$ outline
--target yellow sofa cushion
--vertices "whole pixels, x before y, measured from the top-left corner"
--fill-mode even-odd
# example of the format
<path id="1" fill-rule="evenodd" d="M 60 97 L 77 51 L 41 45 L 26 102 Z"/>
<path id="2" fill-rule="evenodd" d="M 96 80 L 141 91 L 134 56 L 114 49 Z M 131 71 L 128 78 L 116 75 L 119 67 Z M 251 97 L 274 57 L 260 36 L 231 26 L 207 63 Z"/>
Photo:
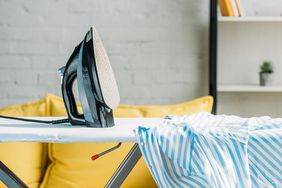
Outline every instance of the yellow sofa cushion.
<path id="1" fill-rule="evenodd" d="M 47 169 L 41 188 L 52 188 L 56 187 L 65 188 L 94 188 L 103 187 L 116 169 L 132 146 L 132 143 L 125 143 L 118 149 L 102 157 L 95 161 L 91 161 L 90 157 L 94 154 L 99 153 L 113 146 L 118 143 L 72 143 L 70 144 L 48 144 L 48 150 L 49 156 L 52 162 Z M 135 106 L 121 105 L 114 112 L 115 117 L 162 117 L 168 114 L 177 114 L 181 115 L 185 114 L 189 114 L 202 111 L 210 112 L 212 107 L 212 97 L 203 97 L 192 101 L 176 105 L 158 106 Z M 140 160 L 123 184 L 122 187 L 141 187 L 156 187 L 156 186 L 142 157 Z M 66 114 L 62 99 L 54 96 L 48 96 L 53 98 L 50 107 L 53 111 L 49 113 L 55 116 L 61 116 Z"/>
<path id="2" fill-rule="evenodd" d="M 128 106 L 129 109 L 131 108 L 135 108 L 142 112 L 144 117 L 152 118 L 153 117 L 164 117 L 169 114 L 182 115 L 192 114 L 196 112 L 200 112 L 204 111 L 207 112 L 211 112 L 213 103 L 213 101 L 212 97 L 208 96 L 206 97 L 202 97 L 191 101 L 178 104 L 170 105 L 159 105 L 139 106 Z M 121 108 L 126 108 L 127 106 L 121 106 Z M 117 111 L 121 110 L 119 109 L 119 107 Z"/>
<path id="3" fill-rule="evenodd" d="M 35 143 L 24 143 L 12 142 L 10 143 L 0 143 L 0 160 L 2 161 L 18 176 L 31 188 L 35 188 L 39 187 L 39 185 L 44 174 L 45 165 L 47 154 L 47 144 Z M 0 109 L 0 114 L 10 116 L 45 116 L 47 111 L 46 99 L 42 99 L 35 102 L 29 103 L 22 105 L 13 106 Z M 0 188 L 6 187 L 0 181 Z"/>

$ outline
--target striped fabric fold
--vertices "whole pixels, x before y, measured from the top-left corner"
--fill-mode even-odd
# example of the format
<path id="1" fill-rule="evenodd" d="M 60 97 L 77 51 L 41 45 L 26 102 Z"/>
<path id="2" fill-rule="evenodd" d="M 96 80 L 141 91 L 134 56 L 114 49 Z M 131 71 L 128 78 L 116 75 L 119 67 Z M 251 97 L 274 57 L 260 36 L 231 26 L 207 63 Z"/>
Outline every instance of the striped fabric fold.
<path id="1" fill-rule="evenodd" d="M 152 128 L 139 127 L 137 134 L 137 138 L 141 151 L 158 187 L 216 187 L 220 188 L 275 187 L 282 187 L 281 179 L 282 165 L 281 161 L 282 155 L 282 119 L 272 119 L 268 117 L 254 118 L 242 118 L 234 116 L 219 115 L 215 116 L 209 113 L 198 113 L 190 116 L 167 116 L 160 126 Z"/>

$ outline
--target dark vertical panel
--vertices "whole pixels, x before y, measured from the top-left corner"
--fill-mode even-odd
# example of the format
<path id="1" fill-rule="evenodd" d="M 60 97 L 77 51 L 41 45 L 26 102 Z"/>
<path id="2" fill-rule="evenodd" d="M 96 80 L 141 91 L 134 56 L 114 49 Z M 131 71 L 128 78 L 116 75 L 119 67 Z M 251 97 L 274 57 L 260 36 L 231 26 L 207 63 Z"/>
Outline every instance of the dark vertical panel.
<path id="1" fill-rule="evenodd" d="M 214 100 L 214 104 L 212 112 L 214 114 L 216 114 L 217 106 L 217 0 L 210 0 L 210 18 L 209 37 L 209 95 L 213 96 Z"/>

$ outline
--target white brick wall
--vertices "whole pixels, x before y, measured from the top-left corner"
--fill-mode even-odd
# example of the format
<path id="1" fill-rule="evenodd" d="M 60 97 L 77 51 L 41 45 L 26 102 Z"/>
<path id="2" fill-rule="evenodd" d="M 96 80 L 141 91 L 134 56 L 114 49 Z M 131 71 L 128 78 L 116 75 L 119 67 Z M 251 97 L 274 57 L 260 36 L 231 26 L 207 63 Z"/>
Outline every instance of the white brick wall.
<path id="1" fill-rule="evenodd" d="M 65 64 L 73 49 L 80 41 L 89 27 L 94 24 L 97 28 L 108 52 L 118 83 L 123 103 L 138 104 L 155 104 L 174 103 L 183 101 L 207 94 L 207 56 L 208 16 L 208 0 L 193 1 L 181 0 L 174 1 L 168 0 L 142 0 L 138 1 L 124 0 L 83 0 L 79 1 L 71 0 L 0 0 L 0 107 L 30 101 L 42 97 L 49 93 L 60 95 L 60 84 L 57 69 Z"/>
<path id="2" fill-rule="evenodd" d="M 13 0 L 0 0 L 0 107 L 30 101 L 44 96 L 48 93 L 54 93 L 60 95 L 60 84 L 57 69 L 65 64 L 74 47 L 79 43 L 91 25 L 96 26 L 107 50 L 117 79 L 123 103 L 134 104 L 164 104 L 180 102 L 207 94 L 208 36 L 208 14 L 209 0 L 140 0 L 136 1 L 128 0 Z M 223 113 L 244 114 L 251 115 L 250 112 L 279 115 L 282 110 L 280 106 L 275 106 L 272 100 L 261 95 L 251 96 L 246 94 L 220 96 L 220 102 L 219 110 Z M 271 0 L 267 1 L 259 0 L 242 0 L 246 5 L 246 13 L 254 15 L 281 15 L 281 0 Z M 264 101 L 261 105 L 263 112 L 254 105 L 258 100 Z M 242 110 L 240 104 L 245 104 L 250 107 Z"/>

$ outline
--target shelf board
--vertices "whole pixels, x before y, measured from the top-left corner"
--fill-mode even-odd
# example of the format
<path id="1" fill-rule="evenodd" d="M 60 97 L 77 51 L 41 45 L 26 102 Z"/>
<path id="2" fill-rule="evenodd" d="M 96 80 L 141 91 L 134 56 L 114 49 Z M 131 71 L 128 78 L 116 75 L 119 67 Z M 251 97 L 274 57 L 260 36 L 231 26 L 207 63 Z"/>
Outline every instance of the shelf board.
<path id="1" fill-rule="evenodd" d="M 253 84 L 247 84 L 237 85 L 219 84 L 218 87 L 218 92 L 282 92 L 282 85 L 265 86 L 261 86 Z"/>
<path id="2" fill-rule="evenodd" d="M 227 17 L 218 17 L 218 19 L 219 23 L 232 22 L 282 22 L 282 16 L 272 17 L 268 16 L 270 17 L 247 17 L 249 16 L 243 17 L 229 17 L 225 16 Z"/>

